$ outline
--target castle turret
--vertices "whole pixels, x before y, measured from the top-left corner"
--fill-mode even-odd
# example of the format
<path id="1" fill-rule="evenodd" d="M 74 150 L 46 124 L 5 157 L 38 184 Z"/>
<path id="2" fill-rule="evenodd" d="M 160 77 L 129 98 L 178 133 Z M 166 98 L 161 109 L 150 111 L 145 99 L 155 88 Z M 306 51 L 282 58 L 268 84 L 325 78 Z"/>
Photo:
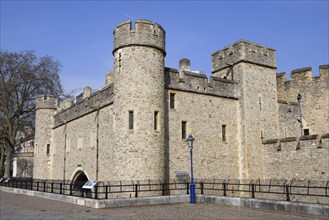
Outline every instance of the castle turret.
<path id="1" fill-rule="evenodd" d="M 34 159 L 33 178 L 36 179 L 49 179 L 51 174 L 51 164 L 53 148 L 52 147 L 52 130 L 54 123 L 53 117 L 57 110 L 59 103 L 58 97 L 52 96 L 40 96 L 37 98 L 36 109 L 36 116 L 35 139 Z"/>
<path id="2" fill-rule="evenodd" d="M 131 21 L 127 21 L 118 25 L 114 32 L 114 48 L 113 52 L 114 58 L 114 102 L 113 106 L 114 116 L 114 128 L 113 158 L 114 169 L 113 176 L 114 180 L 158 179 L 164 179 L 164 102 L 164 68 L 165 46 L 165 32 L 160 25 L 151 22 L 146 20 L 136 20 L 134 27 Z"/>

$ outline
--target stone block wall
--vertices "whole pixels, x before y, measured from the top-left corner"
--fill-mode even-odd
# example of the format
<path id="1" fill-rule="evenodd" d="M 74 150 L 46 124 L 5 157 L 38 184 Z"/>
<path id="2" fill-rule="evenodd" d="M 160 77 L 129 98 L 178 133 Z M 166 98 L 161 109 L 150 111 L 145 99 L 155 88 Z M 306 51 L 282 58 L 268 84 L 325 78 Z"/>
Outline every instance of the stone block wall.
<path id="1" fill-rule="evenodd" d="M 299 121 L 298 123 L 299 115 L 298 104 L 295 102 L 289 102 L 280 100 L 278 101 L 279 109 L 279 133 L 280 133 L 279 137 L 282 138 L 292 137 L 296 137 L 301 135 L 301 131 Z"/>
<path id="2" fill-rule="evenodd" d="M 176 90 L 185 91 L 207 95 L 213 95 L 222 97 L 226 98 L 230 98 L 237 99 L 237 82 L 233 80 L 225 79 L 214 76 L 208 77 L 203 74 L 195 73 L 188 71 L 183 71 L 182 70 L 180 74 L 176 69 L 169 68 L 165 68 L 165 78 L 166 88 Z"/>
<path id="3" fill-rule="evenodd" d="M 277 74 L 277 80 L 278 100 L 286 101 L 292 103 L 297 103 L 297 95 L 300 94 L 302 95 L 301 103 L 303 119 L 303 125 L 304 129 L 309 129 L 310 134 L 319 134 L 328 132 L 329 116 L 329 65 L 321 65 L 320 68 L 320 75 L 314 78 L 311 67 L 294 70 L 291 73 L 291 80 L 287 82 L 287 77 L 285 73 Z"/>
<path id="4" fill-rule="evenodd" d="M 329 178 L 329 136 L 328 135 L 321 135 L 305 136 L 298 139 L 295 137 L 286 138 L 284 139 L 268 140 L 264 142 L 264 161 L 263 165 L 265 172 L 264 179 L 277 179 L 294 180 L 292 179 L 301 180 L 308 180 L 327 181 Z"/>
<path id="5" fill-rule="evenodd" d="M 238 103 L 236 99 L 226 99 L 221 97 L 211 96 L 190 92 L 183 92 L 178 90 L 168 89 L 168 100 L 171 93 L 175 94 L 175 109 L 168 109 L 168 124 L 169 160 L 170 179 L 174 179 L 179 172 L 190 173 L 190 160 L 189 147 L 187 146 L 186 139 L 182 139 L 182 121 L 186 121 L 187 126 L 186 135 L 192 134 L 195 139 L 193 148 L 194 174 L 198 179 L 217 178 L 238 178 L 239 174 L 238 151 L 238 141 L 236 137 L 239 132 L 237 122 L 237 113 Z M 222 125 L 226 125 L 226 141 L 222 141 Z"/>

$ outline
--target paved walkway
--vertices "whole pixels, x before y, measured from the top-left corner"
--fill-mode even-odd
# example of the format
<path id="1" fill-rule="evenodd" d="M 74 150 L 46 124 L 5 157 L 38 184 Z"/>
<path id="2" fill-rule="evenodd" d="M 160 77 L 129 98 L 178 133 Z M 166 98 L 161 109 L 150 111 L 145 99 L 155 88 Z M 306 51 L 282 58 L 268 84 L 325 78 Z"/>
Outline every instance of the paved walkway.
<path id="1" fill-rule="evenodd" d="M 295 220 L 316 219 L 308 217 L 290 215 L 280 212 L 272 212 L 236 207 L 231 207 L 214 204 L 199 204 L 191 205 L 187 203 L 185 204 L 178 204 L 145 206 L 101 209 L 94 209 L 41 198 L 18 194 L 9 193 L 0 191 L 0 220 L 15 219 L 94 219 L 183 219 L 203 219 L 237 219 L 246 220 L 250 219 L 283 220 Z"/>

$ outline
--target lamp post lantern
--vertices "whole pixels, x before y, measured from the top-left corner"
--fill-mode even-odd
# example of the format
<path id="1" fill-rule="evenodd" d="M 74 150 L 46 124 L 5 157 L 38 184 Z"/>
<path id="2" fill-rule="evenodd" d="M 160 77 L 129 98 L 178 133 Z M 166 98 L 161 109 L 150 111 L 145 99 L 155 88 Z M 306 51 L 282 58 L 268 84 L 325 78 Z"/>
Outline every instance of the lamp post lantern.
<path id="1" fill-rule="evenodd" d="M 193 141 L 195 140 L 192 135 L 189 135 L 187 139 L 187 142 L 190 149 L 190 161 L 191 173 L 190 190 L 190 203 L 192 204 L 196 203 L 195 186 L 193 175 Z"/>

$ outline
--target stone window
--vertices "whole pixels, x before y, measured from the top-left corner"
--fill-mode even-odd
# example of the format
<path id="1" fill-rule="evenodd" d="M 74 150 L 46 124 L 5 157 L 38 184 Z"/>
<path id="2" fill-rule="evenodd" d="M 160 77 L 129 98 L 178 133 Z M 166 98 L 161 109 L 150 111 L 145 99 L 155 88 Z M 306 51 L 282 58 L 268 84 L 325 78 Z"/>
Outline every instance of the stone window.
<path id="1" fill-rule="evenodd" d="M 132 130 L 134 129 L 134 112 L 133 111 L 129 111 L 129 129 Z"/>
<path id="2" fill-rule="evenodd" d="M 303 129 L 304 133 L 304 136 L 309 135 L 311 135 L 309 133 L 309 129 Z"/>
<path id="3" fill-rule="evenodd" d="M 158 126 L 159 128 L 159 116 L 158 118 L 159 112 L 158 111 L 154 111 L 154 130 L 157 131 L 159 130 Z"/>
<path id="4" fill-rule="evenodd" d="M 226 142 L 226 125 L 222 125 L 222 142 Z"/>
<path id="5" fill-rule="evenodd" d="M 175 93 L 170 93 L 170 109 L 175 109 Z"/>
<path id="6" fill-rule="evenodd" d="M 262 98 L 263 97 L 259 96 L 259 109 L 261 112 L 262 108 Z"/>
<path id="7" fill-rule="evenodd" d="M 46 151 L 47 155 L 51 154 L 50 153 L 50 144 L 47 144 Z"/>
<path id="8" fill-rule="evenodd" d="M 186 139 L 186 134 L 187 122 L 186 121 L 182 121 L 182 139 Z"/>

